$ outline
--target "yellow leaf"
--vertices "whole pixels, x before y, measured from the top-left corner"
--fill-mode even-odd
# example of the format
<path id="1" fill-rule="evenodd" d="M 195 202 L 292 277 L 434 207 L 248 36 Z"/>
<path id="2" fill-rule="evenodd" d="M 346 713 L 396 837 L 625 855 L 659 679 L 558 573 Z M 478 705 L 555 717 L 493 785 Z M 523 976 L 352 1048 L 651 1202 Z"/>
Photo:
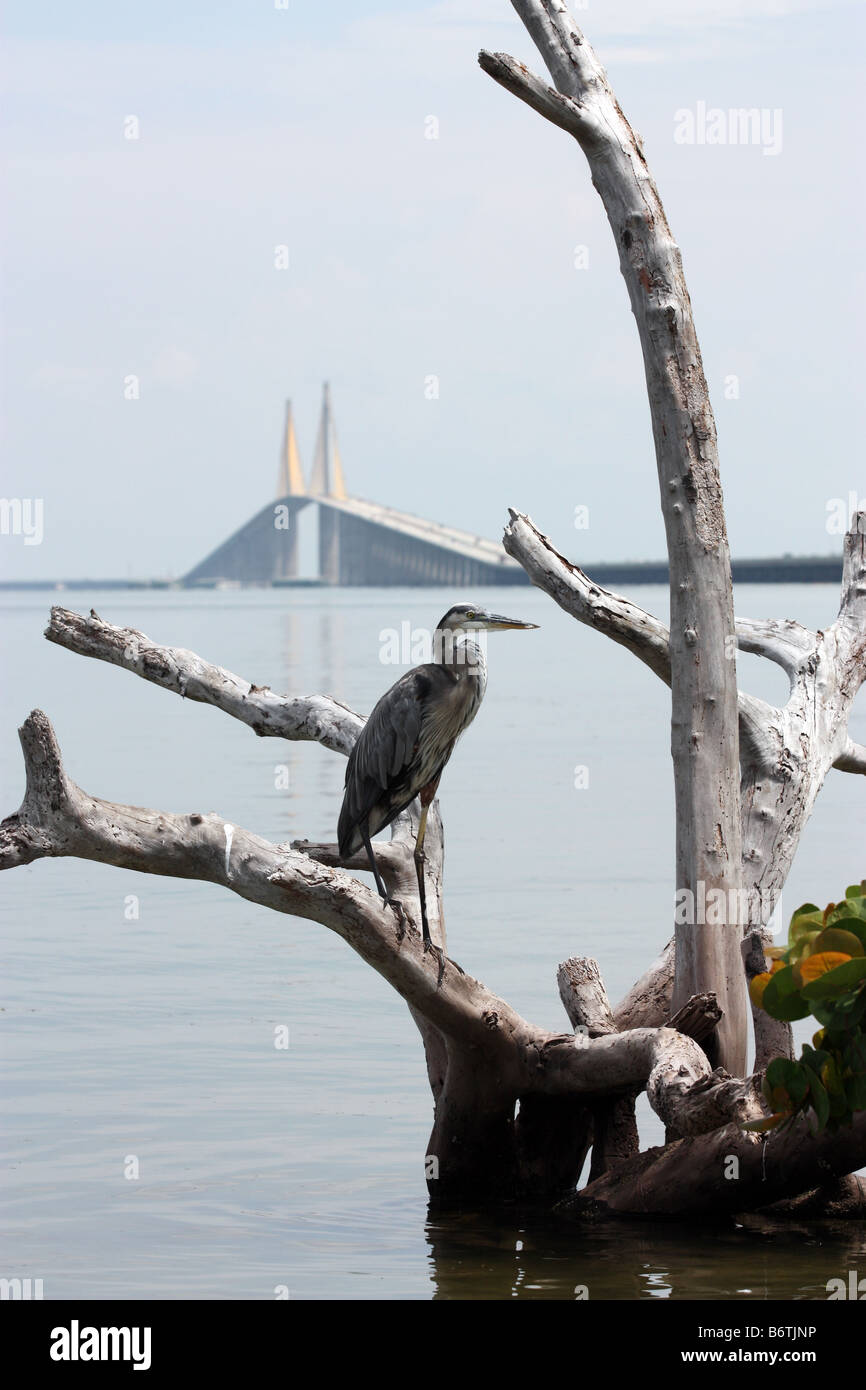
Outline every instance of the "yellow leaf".
<path id="1" fill-rule="evenodd" d="M 749 992 L 751 1000 L 756 1007 L 762 1007 L 762 1001 L 764 992 L 771 978 L 770 972 L 764 972 L 754 976 L 750 982 L 749 987 Z"/>
<path id="2" fill-rule="evenodd" d="M 850 955 L 839 952 L 826 951 L 813 954 L 800 963 L 796 972 L 799 976 L 802 985 L 807 984 L 840 965 L 852 959 Z"/>
<path id="3" fill-rule="evenodd" d="M 740 1128 L 747 1131 L 757 1133 L 766 1132 L 774 1128 L 789 1117 L 788 1115 L 779 1113 L 765 1118 L 741 1123 Z"/>

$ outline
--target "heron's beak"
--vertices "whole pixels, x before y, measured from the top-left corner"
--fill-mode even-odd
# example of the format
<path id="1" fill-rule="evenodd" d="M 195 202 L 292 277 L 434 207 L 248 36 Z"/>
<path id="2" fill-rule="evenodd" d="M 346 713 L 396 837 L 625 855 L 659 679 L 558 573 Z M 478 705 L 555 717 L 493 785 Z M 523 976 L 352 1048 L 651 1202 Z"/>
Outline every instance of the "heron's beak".
<path id="1" fill-rule="evenodd" d="M 526 630 L 533 629 L 537 629 L 539 625 L 499 615 L 490 615 L 485 622 L 484 626 L 486 630 L 492 631 L 514 629 Z"/>

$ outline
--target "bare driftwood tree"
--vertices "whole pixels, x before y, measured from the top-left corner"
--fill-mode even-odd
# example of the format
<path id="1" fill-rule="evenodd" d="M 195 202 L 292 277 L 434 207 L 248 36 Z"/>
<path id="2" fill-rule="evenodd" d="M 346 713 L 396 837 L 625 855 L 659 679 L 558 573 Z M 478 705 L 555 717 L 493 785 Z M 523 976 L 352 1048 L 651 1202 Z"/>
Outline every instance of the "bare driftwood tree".
<path id="1" fill-rule="evenodd" d="M 366 858 L 341 862 L 335 844 L 270 843 L 213 813 L 172 814 L 112 804 L 89 795 L 67 778 L 48 718 L 36 710 L 20 729 L 28 784 L 21 808 L 0 827 L 0 869 L 45 857 L 73 856 L 156 874 L 210 881 L 282 913 L 316 920 L 339 935 L 406 1000 L 424 1041 L 435 1120 L 425 1162 L 431 1197 L 454 1202 L 506 1197 L 560 1203 L 573 1214 L 749 1211 L 797 1197 L 790 1210 L 863 1211 L 863 1188 L 847 1176 L 866 1161 L 866 1111 L 846 1131 L 813 1135 L 803 1119 L 769 1141 L 741 1127 L 766 1115 L 759 1075 L 770 1057 L 790 1054 L 790 1028 L 757 1014 L 755 1075 L 746 1076 L 746 975 L 764 969 L 763 928 L 791 865 L 803 827 L 829 768 L 864 774 L 866 754 L 846 733 L 850 706 L 866 674 L 866 516 L 857 517 L 846 539 L 839 617 L 822 633 L 783 620 L 735 620 L 714 424 L 679 253 L 640 148 L 597 60 L 561 0 L 512 0 L 552 76 L 552 87 L 505 54 L 480 54 L 484 71 L 580 143 L 614 233 L 643 348 L 671 570 L 671 629 L 629 601 L 596 585 L 521 514 L 513 511 L 504 544 L 534 582 L 575 618 L 628 648 L 670 686 L 676 803 L 676 887 L 698 898 L 724 894 L 724 921 L 675 922 L 675 938 L 616 1008 L 611 1007 L 595 960 L 574 957 L 559 966 L 558 986 L 571 1031 L 549 1032 L 525 1020 L 451 960 L 443 972 L 422 948 L 413 848 L 418 806 L 403 815 L 375 851 L 385 885 L 404 907 L 398 914 L 356 877 Z M 347 756 L 364 720 L 328 696 L 282 697 L 181 649 L 156 645 L 141 633 L 55 607 L 45 636 L 72 652 L 112 663 L 176 694 L 218 708 L 262 736 L 314 741 Z M 734 645 L 781 664 L 791 681 L 788 702 L 779 709 L 737 690 Z M 442 896 L 443 830 L 435 803 L 427 829 L 428 915 L 433 941 L 446 950 Z M 664 1147 L 640 1153 L 633 1103 L 643 1089 L 667 1129 Z M 740 1181 L 725 1183 L 725 1159 L 740 1158 Z M 578 1194 L 574 1188 L 591 1149 L 589 1180 Z"/>

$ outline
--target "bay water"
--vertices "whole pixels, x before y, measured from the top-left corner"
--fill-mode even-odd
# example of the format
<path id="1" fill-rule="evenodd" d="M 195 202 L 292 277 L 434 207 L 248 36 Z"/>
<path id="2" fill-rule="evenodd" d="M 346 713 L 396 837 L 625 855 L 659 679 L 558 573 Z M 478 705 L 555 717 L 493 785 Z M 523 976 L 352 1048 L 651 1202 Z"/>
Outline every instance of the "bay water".
<path id="1" fill-rule="evenodd" d="M 585 1230 L 531 1213 L 428 1215 L 423 1163 L 431 1122 L 431 1100 L 418 1034 L 400 997 L 324 927 L 261 909 L 212 885 L 159 878 L 71 860 L 43 860 L 2 876 L 2 1223 L 0 1275 L 43 1280 L 45 1298 L 272 1298 L 282 1289 L 293 1299 L 572 1298 L 584 1286 L 592 1298 L 826 1298 L 826 1281 L 866 1267 L 864 1225 L 776 1225 L 757 1219 L 716 1231 L 634 1222 Z M 406 663 L 414 665 L 413 643 L 453 602 L 471 600 L 540 624 L 539 631 L 490 635 L 488 695 L 442 779 L 449 954 L 532 1021 L 558 1031 L 568 1027 L 556 990 L 556 964 L 572 954 L 594 955 L 615 1002 L 670 936 L 673 904 L 673 804 L 668 691 L 635 657 L 569 618 L 534 588 L 480 591 L 296 588 L 283 590 L 12 592 L 0 594 L 4 657 L 0 728 L 2 815 L 18 808 L 24 774 L 15 728 L 37 706 L 52 718 L 69 775 L 88 792 L 118 802 L 178 812 L 213 811 L 274 841 L 335 839 L 345 763 L 319 746 L 263 738 L 211 708 L 182 700 L 116 668 L 73 655 L 42 637 L 51 601 L 145 631 L 156 643 L 184 647 L 280 693 L 325 692 L 366 713 Z M 862 778 L 833 772 L 821 793 L 783 897 L 784 921 L 801 901 L 827 902 L 866 874 L 866 810 Z M 831 585 L 742 587 L 737 594 L 738 614 L 795 617 L 813 628 L 835 617 L 839 594 Z M 778 703 L 787 690 L 781 669 L 741 654 L 740 686 Z M 644 1144 L 661 1141 L 660 1125 L 644 1102 L 639 1117 Z M 635 600 L 664 617 L 666 590 L 636 589 Z M 866 743 L 866 704 L 860 692 L 849 729 Z"/>

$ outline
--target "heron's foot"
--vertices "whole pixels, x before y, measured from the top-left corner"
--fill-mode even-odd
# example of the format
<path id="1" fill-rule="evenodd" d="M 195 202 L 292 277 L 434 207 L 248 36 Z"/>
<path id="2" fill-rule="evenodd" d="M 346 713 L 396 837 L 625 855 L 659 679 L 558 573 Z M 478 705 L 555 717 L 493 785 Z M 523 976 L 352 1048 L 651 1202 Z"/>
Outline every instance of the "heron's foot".
<path id="1" fill-rule="evenodd" d="M 429 937 L 424 938 L 423 949 L 425 954 L 430 953 L 436 956 L 438 963 L 438 971 L 437 988 L 441 986 L 445 973 L 446 961 L 447 957 L 441 948 L 435 945 Z"/>
<path id="2" fill-rule="evenodd" d="M 386 900 L 387 905 L 393 908 L 397 919 L 397 938 L 398 942 L 402 942 L 406 934 L 408 919 L 401 900 L 390 898 Z"/>

